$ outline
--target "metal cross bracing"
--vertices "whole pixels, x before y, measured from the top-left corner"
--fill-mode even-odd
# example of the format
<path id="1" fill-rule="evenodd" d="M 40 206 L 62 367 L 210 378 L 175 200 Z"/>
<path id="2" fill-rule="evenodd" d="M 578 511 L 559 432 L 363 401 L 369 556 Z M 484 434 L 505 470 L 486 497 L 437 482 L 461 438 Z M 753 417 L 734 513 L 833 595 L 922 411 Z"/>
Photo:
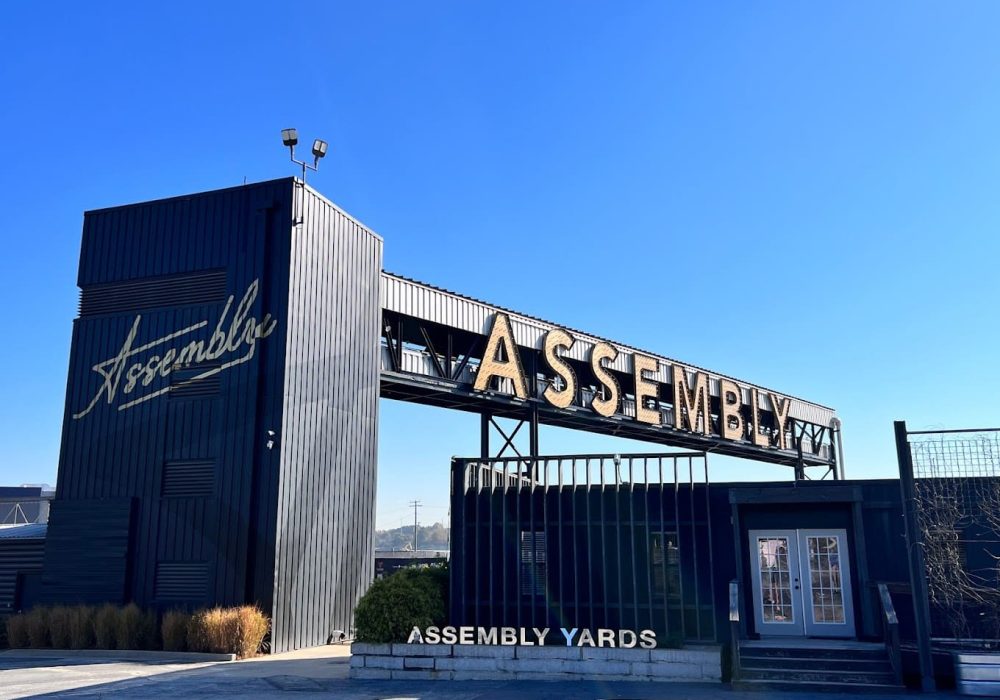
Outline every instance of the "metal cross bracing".
<path id="1" fill-rule="evenodd" d="M 558 627 L 654 630 L 659 645 L 717 641 L 711 506 L 706 454 L 700 453 L 542 456 L 537 458 L 457 459 L 452 460 L 451 620 L 454 624 L 478 626 L 549 627 L 558 640 Z"/>
<path id="2" fill-rule="evenodd" d="M 840 479 L 837 457 L 839 430 L 797 419 L 789 419 L 785 439 L 788 449 L 760 446 L 673 428 L 672 385 L 660 384 L 655 403 L 663 418 L 663 425 L 655 426 L 635 421 L 635 399 L 629 394 L 630 378 L 612 370 L 622 389 L 621 411 L 613 417 L 605 418 L 588 408 L 600 385 L 587 364 L 568 359 L 579 380 L 576 400 L 566 410 L 553 407 L 541 396 L 553 380 L 546 377 L 541 352 L 530 348 L 518 347 L 528 386 L 529 399 L 523 401 L 516 398 L 505 380 L 496 380 L 489 391 L 477 392 L 471 390 L 486 342 L 483 335 L 383 309 L 380 396 L 482 414 L 482 456 L 490 456 L 489 432 L 500 418 L 526 422 L 531 439 L 527 454 L 538 455 L 537 429 L 542 424 L 577 429 L 675 447 L 756 460 L 793 467 L 795 479 Z M 762 425 L 769 429 L 774 443 L 779 442 L 771 412 L 762 412 Z M 712 424 L 718 428 L 718 397 L 712 397 Z M 499 444 L 510 449 L 504 437 Z M 751 420 L 747 409 L 743 419 Z"/>

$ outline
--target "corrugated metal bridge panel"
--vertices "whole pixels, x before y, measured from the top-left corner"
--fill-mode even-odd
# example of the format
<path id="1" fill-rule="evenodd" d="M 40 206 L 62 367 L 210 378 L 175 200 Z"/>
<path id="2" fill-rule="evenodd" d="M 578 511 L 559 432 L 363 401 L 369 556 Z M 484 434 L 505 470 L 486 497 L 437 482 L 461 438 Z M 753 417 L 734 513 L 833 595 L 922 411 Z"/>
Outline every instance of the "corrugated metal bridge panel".
<path id="1" fill-rule="evenodd" d="M 384 271 L 381 276 L 381 300 L 384 309 L 404 315 L 482 335 L 488 335 L 494 314 L 500 311 L 509 315 L 515 340 L 520 346 L 541 350 L 544 335 L 550 330 L 561 327 L 549 322 Z M 607 366 L 628 374 L 632 372 L 633 354 L 637 352 L 656 358 L 659 362 L 659 372 L 649 374 L 650 378 L 662 383 L 671 383 L 672 365 L 679 364 L 687 369 L 690 377 L 694 371 L 702 371 L 710 376 L 710 391 L 713 396 L 719 396 L 719 378 L 725 378 L 736 382 L 742 387 L 744 403 L 750 404 L 750 388 L 755 387 L 765 392 L 761 397 L 761 408 L 770 412 L 771 407 L 766 388 L 676 360 L 572 329 L 568 329 L 574 336 L 577 342 L 564 356 L 584 362 L 588 359 L 591 347 L 598 342 L 608 342 L 619 350 L 618 358 Z M 789 411 L 791 417 L 828 427 L 836 414 L 833 409 L 790 396 L 792 402 Z M 788 395 L 774 391 L 780 396 Z"/>
<path id="2" fill-rule="evenodd" d="M 280 437 L 281 477 L 278 506 L 272 652 L 326 643 L 336 630 L 351 633 L 354 607 L 373 576 L 378 394 L 379 276 L 381 269 L 381 240 L 309 188 L 300 189 L 302 226 L 293 230 L 289 290 L 283 433 Z"/>

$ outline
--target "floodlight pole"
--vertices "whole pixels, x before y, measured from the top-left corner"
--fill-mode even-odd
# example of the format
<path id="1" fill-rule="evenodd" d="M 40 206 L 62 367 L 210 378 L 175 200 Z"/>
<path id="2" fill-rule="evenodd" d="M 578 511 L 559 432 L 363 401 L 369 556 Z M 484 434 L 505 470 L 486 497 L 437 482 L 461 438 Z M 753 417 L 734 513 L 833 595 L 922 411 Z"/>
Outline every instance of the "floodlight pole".
<path id="1" fill-rule="evenodd" d="M 294 154 L 294 146 L 290 146 L 290 158 L 292 162 L 301 166 L 302 172 L 302 181 L 305 182 L 306 178 L 307 169 L 316 172 L 318 171 L 318 157 L 314 165 L 310 165 L 306 162 L 295 159 Z"/>

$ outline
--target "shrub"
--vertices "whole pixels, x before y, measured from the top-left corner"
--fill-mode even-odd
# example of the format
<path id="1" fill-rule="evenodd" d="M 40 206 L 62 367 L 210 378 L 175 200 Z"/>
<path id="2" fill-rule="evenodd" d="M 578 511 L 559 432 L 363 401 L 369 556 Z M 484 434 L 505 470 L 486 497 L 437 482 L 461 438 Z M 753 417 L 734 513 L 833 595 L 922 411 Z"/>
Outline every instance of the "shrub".
<path id="1" fill-rule="evenodd" d="M 150 612 L 145 613 L 134 603 L 130 603 L 123 608 L 117 609 L 115 636 L 115 643 L 117 648 L 130 650 L 151 648 L 155 643 L 155 616 Z"/>
<path id="2" fill-rule="evenodd" d="M 28 641 L 31 648 L 43 648 L 49 645 L 48 622 L 48 610 L 43 607 L 37 607 L 30 610 L 26 615 Z"/>
<path id="3" fill-rule="evenodd" d="M 164 614 L 161 624 L 161 633 L 163 649 L 167 651 L 185 651 L 187 647 L 187 637 L 191 615 L 185 612 L 177 610 L 172 610 Z"/>
<path id="4" fill-rule="evenodd" d="M 48 615 L 48 627 L 51 646 L 58 649 L 70 649 L 72 609 L 64 606 L 55 606 L 50 609 Z"/>
<path id="5" fill-rule="evenodd" d="M 189 627 L 188 646 L 195 651 L 219 653 L 227 653 L 227 640 L 235 638 L 235 630 L 228 629 L 227 623 L 232 623 L 232 618 L 227 619 L 222 608 L 217 607 L 196 611 L 193 616 Z"/>
<path id="6" fill-rule="evenodd" d="M 95 633 L 94 626 L 95 608 L 88 606 L 75 606 L 70 608 L 69 627 L 69 644 L 71 649 L 83 649 L 92 648 L 95 644 Z"/>
<path id="7" fill-rule="evenodd" d="M 236 629 L 235 648 L 231 650 L 240 658 L 248 658 L 257 654 L 265 637 L 269 631 L 270 623 L 269 619 L 256 606 L 242 606 L 231 611 L 237 622 Z"/>
<path id="8" fill-rule="evenodd" d="M 28 646 L 29 642 L 27 626 L 27 616 L 20 613 L 9 616 L 6 621 L 7 642 L 10 648 L 24 648 Z"/>
<path id="9" fill-rule="evenodd" d="M 448 574 L 446 567 L 430 567 L 418 569 L 404 569 L 374 583 L 359 602 L 355 614 L 356 640 L 360 642 L 378 643 L 403 642 L 407 639 L 413 627 L 441 626 L 445 623 L 447 611 Z"/>
<path id="10" fill-rule="evenodd" d="M 118 623 L 118 608 L 111 604 L 105 604 L 96 610 L 93 623 L 94 627 L 95 643 L 96 648 L 101 649 L 115 649 Z"/>
<path id="11" fill-rule="evenodd" d="M 258 652 L 270 626 L 269 619 L 258 609 L 252 605 L 235 608 L 215 608 L 199 610 L 192 615 L 188 626 L 187 641 L 189 650 L 217 653 L 233 653 L 242 658 L 253 656 Z"/>

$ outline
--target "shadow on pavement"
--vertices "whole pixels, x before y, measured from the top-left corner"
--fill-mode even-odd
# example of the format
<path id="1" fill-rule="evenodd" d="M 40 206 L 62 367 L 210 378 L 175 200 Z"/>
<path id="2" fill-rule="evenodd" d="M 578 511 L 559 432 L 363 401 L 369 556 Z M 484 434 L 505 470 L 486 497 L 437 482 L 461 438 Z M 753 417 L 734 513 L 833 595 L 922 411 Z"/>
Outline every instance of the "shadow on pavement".
<path id="1" fill-rule="evenodd" d="M 766 700 L 769 694 L 737 692 L 724 685 L 634 682 L 530 681 L 362 681 L 348 679 L 348 656 L 290 659 L 268 658 L 226 663 L 200 664 L 186 668 L 176 663 L 169 671 L 160 664 L 124 664 L 116 669 L 105 663 L 81 670 L 80 664 L 67 665 L 56 671 L 40 668 L 4 672 L 0 677 L 0 694 L 5 697 L 32 698 L 66 697 L 79 698 L 156 698 L 223 697 L 270 698 L 287 693 L 295 699 L 317 697 L 351 700 L 537 700 L 552 698 L 570 698 L 575 700 L 710 700 L 714 698 Z M 852 697 L 834 693 L 790 693 L 781 693 L 781 700 L 835 700 Z M 869 700 L 885 697 L 901 698 L 902 694 L 890 696 L 868 695 Z M 93 672 L 85 677 L 82 671 Z"/>

